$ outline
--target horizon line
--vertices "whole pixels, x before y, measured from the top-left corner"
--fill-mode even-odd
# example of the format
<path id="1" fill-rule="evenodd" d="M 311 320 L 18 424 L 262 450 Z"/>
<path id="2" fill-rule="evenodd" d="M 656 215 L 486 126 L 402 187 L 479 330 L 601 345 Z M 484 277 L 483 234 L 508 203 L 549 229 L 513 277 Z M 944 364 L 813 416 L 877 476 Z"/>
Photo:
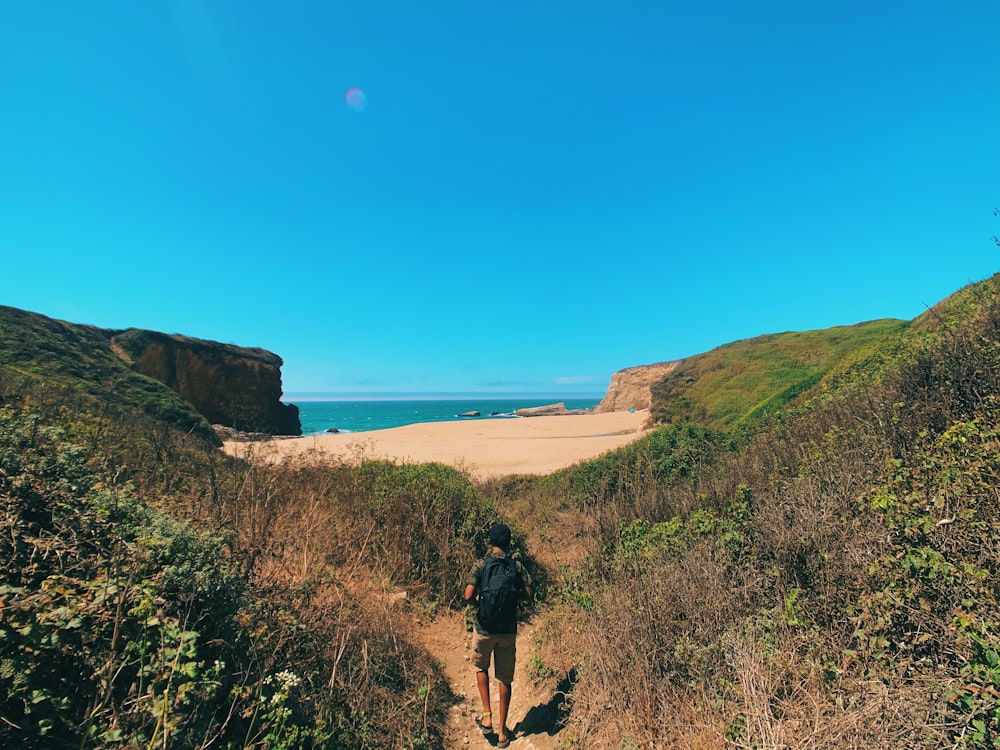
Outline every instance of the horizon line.
<path id="1" fill-rule="evenodd" d="M 361 401 L 384 400 L 460 400 L 481 399 L 488 400 L 547 399 L 566 400 L 571 399 L 602 400 L 606 394 L 602 392 L 580 392 L 576 393 L 531 391 L 527 392 L 453 391 L 397 391 L 375 392 L 313 391 L 298 391 L 282 393 L 281 401 Z"/>

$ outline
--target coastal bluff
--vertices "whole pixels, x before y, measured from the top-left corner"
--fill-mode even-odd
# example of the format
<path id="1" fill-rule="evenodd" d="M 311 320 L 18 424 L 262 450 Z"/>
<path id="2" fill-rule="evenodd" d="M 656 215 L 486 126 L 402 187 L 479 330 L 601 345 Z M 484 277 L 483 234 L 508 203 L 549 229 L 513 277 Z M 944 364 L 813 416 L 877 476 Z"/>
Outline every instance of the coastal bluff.
<path id="1" fill-rule="evenodd" d="M 110 333 L 111 350 L 134 371 L 158 381 L 180 395 L 211 423 L 233 428 L 240 431 L 280 435 L 302 435 L 298 406 L 280 403 L 282 390 L 280 369 L 284 361 L 277 355 L 264 349 L 244 347 L 139 329 L 129 329 Z"/>
<path id="2" fill-rule="evenodd" d="M 269 351 L 138 329 L 110 329 L 68 322 L 0 304 L 0 401 L 37 390 L 50 394 L 60 392 L 59 399 L 79 409 L 97 399 L 111 401 L 122 414 L 131 413 L 171 423 L 185 431 L 218 443 L 212 425 L 220 425 L 240 431 L 282 435 L 302 435 L 297 406 L 281 404 L 281 358 Z"/>
<path id="3" fill-rule="evenodd" d="M 613 374 L 607 391 L 604 398 L 594 409 L 595 413 L 622 411 L 630 409 L 641 410 L 650 409 L 652 404 L 652 386 L 675 371 L 684 360 L 678 360 L 626 368 Z"/>

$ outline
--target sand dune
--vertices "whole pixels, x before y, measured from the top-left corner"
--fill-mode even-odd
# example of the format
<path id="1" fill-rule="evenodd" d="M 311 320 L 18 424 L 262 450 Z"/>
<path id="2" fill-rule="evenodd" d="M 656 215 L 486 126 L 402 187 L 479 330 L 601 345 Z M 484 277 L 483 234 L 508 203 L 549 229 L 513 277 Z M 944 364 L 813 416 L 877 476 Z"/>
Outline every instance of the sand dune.
<path id="1" fill-rule="evenodd" d="M 225 442 L 225 450 L 234 455 L 252 454 L 255 459 L 275 463 L 302 460 L 356 461 L 360 459 L 387 459 L 404 463 L 438 462 L 464 469 L 478 479 L 514 474 L 546 474 L 629 443 L 642 436 L 648 410 L 594 414 L 424 423 L 383 430 L 344 434 L 326 434 L 297 438 L 274 439 L 262 442 Z"/>

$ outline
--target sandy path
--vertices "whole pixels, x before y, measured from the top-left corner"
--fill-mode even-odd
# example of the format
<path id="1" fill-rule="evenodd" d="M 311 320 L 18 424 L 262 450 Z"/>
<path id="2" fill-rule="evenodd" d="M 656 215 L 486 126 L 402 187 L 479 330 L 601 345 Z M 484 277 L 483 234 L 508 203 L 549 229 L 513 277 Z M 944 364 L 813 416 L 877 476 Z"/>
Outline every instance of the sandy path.
<path id="1" fill-rule="evenodd" d="M 428 622 L 422 622 L 415 636 L 441 664 L 455 694 L 461 701 L 452 708 L 443 743 L 444 750 L 460 748 L 488 748 L 497 746 L 497 735 L 483 736 L 475 725 L 474 720 L 481 708 L 471 661 L 473 637 L 466 630 L 464 618 L 460 613 L 447 612 Z M 561 697 L 551 681 L 533 680 L 529 674 L 534 648 L 534 627 L 530 622 L 519 625 L 518 651 L 508 725 L 515 733 L 510 748 L 517 750 L 553 750 L 559 746 L 559 728 L 556 722 Z M 495 681 L 491 681 L 491 697 L 496 711 L 497 690 Z"/>
<path id="2" fill-rule="evenodd" d="M 643 434 L 642 428 L 649 415 L 647 410 L 596 414 L 490 419 L 415 424 L 386 430 L 277 439 L 252 443 L 227 441 L 224 448 L 233 455 L 253 454 L 255 459 L 278 463 L 296 459 L 355 461 L 359 459 L 387 459 L 407 463 L 439 462 L 466 470 L 479 479 L 514 474 L 546 474 L 630 443 Z"/>

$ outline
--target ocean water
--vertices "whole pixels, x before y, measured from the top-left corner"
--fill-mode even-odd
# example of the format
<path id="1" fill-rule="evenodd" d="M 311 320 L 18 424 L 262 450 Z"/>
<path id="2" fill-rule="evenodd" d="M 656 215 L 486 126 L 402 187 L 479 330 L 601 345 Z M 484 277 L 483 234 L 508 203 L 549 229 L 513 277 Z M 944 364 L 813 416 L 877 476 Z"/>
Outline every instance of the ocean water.
<path id="1" fill-rule="evenodd" d="M 358 432 L 391 428 L 416 423 L 463 420 L 504 419 L 515 418 L 514 413 L 517 409 L 543 406 L 561 402 L 569 409 L 588 409 L 597 405 L 601 398 L 493 398 L 485 396 L 458 399 L 392 400 L 341 400 L 331 401 L 290 399 L 298 408 L 304 435 L 322 433 L 334 428 L 341 432 Z M 477 418 L 464 418 L 457 415 L 470 411 L 478 411 L 482 415 Z"/>

